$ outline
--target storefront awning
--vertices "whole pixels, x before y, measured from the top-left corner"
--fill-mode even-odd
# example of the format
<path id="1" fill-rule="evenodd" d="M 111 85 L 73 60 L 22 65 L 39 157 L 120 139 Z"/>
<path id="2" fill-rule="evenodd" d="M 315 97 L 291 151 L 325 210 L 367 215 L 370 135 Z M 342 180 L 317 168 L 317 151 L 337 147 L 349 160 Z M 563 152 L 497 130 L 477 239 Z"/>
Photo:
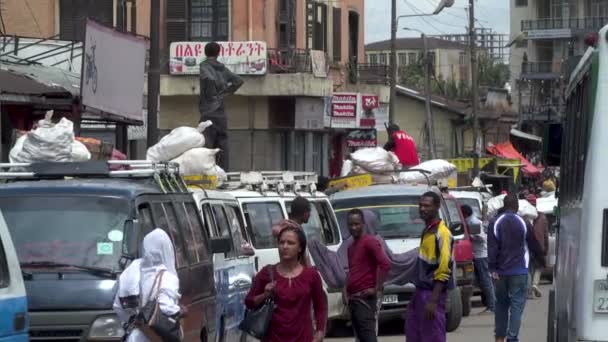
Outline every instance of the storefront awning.
<path id="1" fill-rule="evenodd" d="M 504 143 L 488 145 L 487 152 L 498 157 L 510 159 L 516 159 L 520 160 L 523 165 L 522 170 L 526 175 L 531 176 L 536 176 L 540 174 L 541 170 L 535 166 L 518 152 L 509 141 Z"/>
<path id="2" fill-rule="evenodd" d="M 68 104 L 72 103 L 73 99 L 79 96 L 79 86 L 80 80 L 78 75 L 64 71 L 60 69 L 39 65 L 35 65 L 13 64 L 3 60 L 0 66 L 0 99 L 6 102 L 19 103 L 29 103 L 43 105 L 51 105 Z"/>

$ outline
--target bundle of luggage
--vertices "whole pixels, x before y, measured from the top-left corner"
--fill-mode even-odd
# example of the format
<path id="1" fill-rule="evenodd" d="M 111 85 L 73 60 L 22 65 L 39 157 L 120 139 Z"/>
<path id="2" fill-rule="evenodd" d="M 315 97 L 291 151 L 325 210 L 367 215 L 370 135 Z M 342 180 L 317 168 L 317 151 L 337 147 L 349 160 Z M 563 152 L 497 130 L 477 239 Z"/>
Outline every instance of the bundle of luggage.
<path id="1" fill-rule="evenodd" d="M 183 126 L 173 129 L 169 134 L 165 136 L 156 144 L 148 149 L 146 156 L 146 160 L 157 162 L 174 162 L 180 164 L 180 175 L 185 176 L 205 175 L 212 176 L 216 176 L 219 182 L 224 181 L 227 177 L 225 171 L 216 164 L 216 154 L 221 150 L 204 148 L 205 140 L 203 133 L 205 129 L 212 125 L 211 121 L 200 122 L 197 128 Z"/>
<path id="2" fill-rule="evenodd" d="M 91 160 L 123 160 L 127 157 L 117 150 L 114 149 L 113 145 L 94 138 L 75 137 L 73 123 L 68 118 L 61 118 L 57 123 L 53 122 L 54 111 L 47 111 L 44 119 L 38 121 L 32 130 L 28 131 L 16 131 L 15 136 L 16 140 L 9 154 L 10 163 L 58 162 L 81 162 Z"/>
<path id="3" fill-rule="evenodd" d="M 422 170 L 427 172 L 426 178 L 423 173 L 409 171 L 403 168 L 395 154 L 380 147 L 373 148 L 363 148 L 351 154 L 350 159 L 344 161 L 341 173 L 342 177 L 360 174 L 371 174 L 375 182 L 412 183 L 426 183 L 427 179 L 434 181 L 448 177 L 457 170 L 456 166 L 447 161 L 438 159 L 424 162 L 416 166 L 410 168 L 410 170 Z"/>

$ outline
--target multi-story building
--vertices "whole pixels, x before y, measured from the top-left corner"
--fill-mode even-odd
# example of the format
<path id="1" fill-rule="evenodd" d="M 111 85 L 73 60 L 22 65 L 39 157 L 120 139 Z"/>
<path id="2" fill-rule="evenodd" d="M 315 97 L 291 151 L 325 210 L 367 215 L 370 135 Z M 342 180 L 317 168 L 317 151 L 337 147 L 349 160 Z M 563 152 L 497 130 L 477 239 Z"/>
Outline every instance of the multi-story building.
<path id="1" fill-rule="evenodd" d="M 204 42 L 220 41 L 224 47 L 221 60 L 244 78 L 245 84 L 235 95 L 225 99 L 228 116 L 229 142 L 231 147 L 230 164 L 232 170 L 267 169 L 311 170 L 328 175 L 331 159 L 341 158 L 349 130 L 361 129 L 358 118 L 346 125 L 334 125 L 332 119 L 332 94 L 339 92 L 376 96 L 377 102 L 386 103 L 390 97 L 387 85 L 389 72 L 386 67 L 364 66 L 364 0 L 322 1 L 308 0 L 161 0 L 160 30 L 161 70 L 159 128 L 165 132 L 182 125 L 195 126 L 200 116 L 198 108 L 199 94 L 198 65 L 202 60 Z M 85 33 L 85 18 L 89 17 L 108 26 L 122 27 L 135 34 L 150 36 L 150 2 L 129 0 L 41 0 L 26 2 L 18 0 L 3 0 L 2 12 L 7 34 L 25 37 L 58 39 L 64 41 L 82 41 Z M 45 61 L 79 70 L 80 54 L 70 51 Z M 19 49 L 20 57 L 34 54 L 34 49 Z M 62 57 L 70 61 L 63 64 L 57 59 Z M 360 99 L 356 114 L 362 111 Z M 383 105 L 379 112 L 385 113 Z"/>
<path id="2" fill-rule="evenodd" d="M 427 41 L 430 58 L 435 70 L 435 75 L 446 80 L 453 80 L 458 83 L 462 80 L 469 83 L 469 67 L 467 49 L 469 48 L 464 44 L 457 42 L 428 37 Z M 421 63 L 423 58 L 424 42 L 422 38 L 400 38 L 396 40 L 397 48 L 397 67 L 401 69 L 409 65 Z M 367 44 L 365 47 L 366 60 L 368 64 L 389 65 L 390 61 L 390 40 L 386 40 Z"/>
<path id="3" fill-rule="evenodd" d="M 497 33 L 492 28 L 478 27 L 475 28 L 476 34 L 476 43 L 478 47 L 487 52 L 487 54 L 491 61 L 498 63 L 503 63 L 508 64 L 509 48 L 506 46 L 508 42 L 509 34 Z M 462 33 L 460 34 L 449 34 L 431 35 L 430 37 L 457 42 L 468 46 L 470 35 L 467 33 Z"/>
<path id="4" fill-rule="evenodd" d="M 562 99 L 563 87 L 568 81 L 568 75 L 586 49 L 584 40 L 589 33 L 595 32 L 608 23 L 608 1 L 602 0 L 511 0 L 511 58 L 510 62 L 514 105 L 520 113 L 520 119 L 525 129 L 537 133 L 546 127 L 546 123 L 557 122 L 564 109 Z"/>

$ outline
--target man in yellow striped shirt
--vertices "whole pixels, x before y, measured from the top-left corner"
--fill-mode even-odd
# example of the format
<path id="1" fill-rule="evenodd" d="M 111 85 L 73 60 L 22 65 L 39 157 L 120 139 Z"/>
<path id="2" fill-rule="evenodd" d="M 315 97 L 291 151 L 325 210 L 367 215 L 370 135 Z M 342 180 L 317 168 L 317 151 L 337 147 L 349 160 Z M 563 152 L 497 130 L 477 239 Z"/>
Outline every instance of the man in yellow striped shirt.
<path id="1" fill-rule="evenodd" d="M 455 286 L 452 273 L 453 261 L 452 255 L 453 239 L 451 232 L 446 225 L 439 217 L 439 211 L 441 204 L 441 197 L 434 192 L 427 192 L 419 199 L 419 208 L 420 216 L 425 222 L 426 227 L 422 233 L 417 266 L 417 275 L 413 282 L 416 287 L 416 292 L 409 304 L 406 325 L 406 342 L 446 342 L 446 312 L 447 292 Z"/>

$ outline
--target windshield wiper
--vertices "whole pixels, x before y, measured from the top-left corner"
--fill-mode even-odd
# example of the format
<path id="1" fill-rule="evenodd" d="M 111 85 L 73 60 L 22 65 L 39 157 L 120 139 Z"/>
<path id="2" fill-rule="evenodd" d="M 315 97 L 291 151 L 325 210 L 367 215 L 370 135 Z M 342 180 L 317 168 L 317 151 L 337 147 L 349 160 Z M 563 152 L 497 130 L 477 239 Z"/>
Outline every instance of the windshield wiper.
<path id="1" fill-rule="evenodd" d="M 58 268 L 72 268 L 89 273 L 95 275 L 115 279 L 118 273 L 109 269 L 90 266 L 78 265 L 69 264 L 63 263 L 59 263 L 51 261 L 38 261 L 36 262 L 28 262 L 19 264 L 22 267 L 35 267 Z"/>

